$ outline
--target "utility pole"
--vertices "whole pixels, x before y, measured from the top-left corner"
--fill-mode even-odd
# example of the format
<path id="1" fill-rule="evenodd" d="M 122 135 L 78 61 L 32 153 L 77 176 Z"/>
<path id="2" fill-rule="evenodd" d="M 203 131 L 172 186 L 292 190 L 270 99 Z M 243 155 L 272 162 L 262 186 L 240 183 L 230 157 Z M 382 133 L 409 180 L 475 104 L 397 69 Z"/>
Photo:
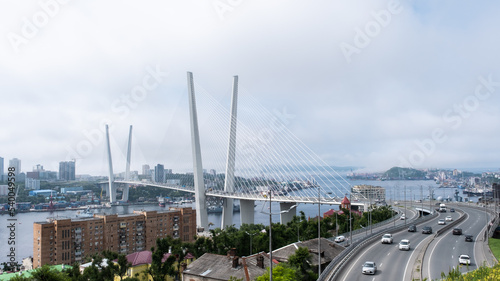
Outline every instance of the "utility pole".
<path id="1" fill-rule="evenodd" d="M 405 218 L 404 222 L 406 226 L 406 218 L 407 220 L 406 215 L 406 209 L 407 211 L 406 207 L 407 209 L 406 200 L 406 186 L 404 186 L 404 195 L 405 205 L 404 209 L 405 207 L 404 214 Z"/>
<path id="2" fill-rule="evenodd" d="M 320 212 L 321 212 L 320 208 L 321 206 L 320 187 L 318 187 L 318 279 L 321 275 L 321 245 L 320 226 L 320 218 L 321 220 Z"/>

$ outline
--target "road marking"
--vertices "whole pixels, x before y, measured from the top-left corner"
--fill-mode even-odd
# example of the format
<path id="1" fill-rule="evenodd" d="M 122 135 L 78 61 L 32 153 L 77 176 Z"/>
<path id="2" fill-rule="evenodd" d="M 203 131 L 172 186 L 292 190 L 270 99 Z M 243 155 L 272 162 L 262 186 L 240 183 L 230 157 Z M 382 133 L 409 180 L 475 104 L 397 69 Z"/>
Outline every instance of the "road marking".
<path id="1" fill-rule="evenodd" d="M 382 267 L 383 263 L 382 263 L 378 266 L 381 267 Z"/>
<path id="2" fill-rule="evenodd" d="M 450 233 L 451 228 L 450 230 L 448 230 L 444 233 L 443 233 L 441 238 L 438 239 L 434 245 L 432 250 L 429 256 L 428 261 L 428 267 L 427 265 L 428 271 L 428 277 L 431 281 L 432 280 L 431 275 L 431 269 L 430 271 L 431 266 L 431 262 L 433 253 L 435 249 L 439 243 L 446 235 L 445 233 Z M 461 225 L 466 222 L 466 221 L 470 219 L 470 217 L 469 215 L 466 219 L 454 227 L 457 227 Z"/>
<path id="3" fill-rule="evenodd" d="M 390 251 L 387 255 L 388 257 L 390 255 Z"/>
<path id="4" fill-rule="evenodd" d="M 417 249 L 421 243 L 431 238 L 431 236 L 430 236 L 426 238 L 425 238 L 416 245 L 413 251 L 408 260 L 407 264 L 406 264 L 404 273 L 403 280 L 406 280 L 406 273 L 407 273 L 410 261 L 412 261 L 412 258 L 415 253 L 417 253 Z M 413 271 L 413 268 L 410 270 Z M 422 271 L 422 267 L 421 265 L 421 269 Z"/>

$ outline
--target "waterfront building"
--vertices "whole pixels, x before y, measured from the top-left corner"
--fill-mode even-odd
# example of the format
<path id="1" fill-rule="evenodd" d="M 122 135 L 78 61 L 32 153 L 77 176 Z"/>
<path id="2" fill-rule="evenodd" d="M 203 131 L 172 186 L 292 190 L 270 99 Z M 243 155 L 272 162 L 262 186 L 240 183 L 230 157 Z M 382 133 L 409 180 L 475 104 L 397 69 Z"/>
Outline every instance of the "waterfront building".
<path id="1" fill-rule="evenodd" d="M 71 180 L 75 180 L 75 161 L 64 161 L 59 163 L 59 179 L 61 180 L 65 180 L 69 181 Z"/>
<path id="2" fill-rule="evenodd" d="M 386 193 L 385 188 L 379 186 L 365 185 L 357 185 L 353 187 L 352 188 L 352 192 L 355 194 L 359 194 L 365 197 L 365 198 L 373 200 L 373 202 L 380 201 L 385 201 L 386 196 L 385 198 Z"/>
<path id="3" fill-rule="evenodd" d="M 162 212 L 152 211 L 135 211 L 131 214 L 117 215 L 95 214 L 89 218 L 82 218 L 50 219 L 45 222 L 35 222 L 33 226 L 33 248 L 34 268 L 47 264 L 72 264 L 76 262 L 81 263 L 85 257 L 107 250 L 122 254 L 126 254 L 149 249 L 155 245 L 157 239 L 169 236 L 180 239 L 184 242 L 193 242 L 196 234 L 196 212 L 191 208 L 170 208 L 170 210 Z"/>
<path id="4" fill-rule="evenodd" d="M 9 160 L 9 167 L 13 167 L 15 168 L 15 172 L 16 176 L 20 174 L 21 172 L 21 160 L 17 158 L 12 158 L 14 159 Z"/>
<path id="5" fill-rule="evenodd" d="M 57 194 L 57 192 L 53 190 L 47 189 L 43 189 L 45 190 L 33 190 L 29 192 L 28 196 L 45 196 L 43 197 L 56 196 Z"/>

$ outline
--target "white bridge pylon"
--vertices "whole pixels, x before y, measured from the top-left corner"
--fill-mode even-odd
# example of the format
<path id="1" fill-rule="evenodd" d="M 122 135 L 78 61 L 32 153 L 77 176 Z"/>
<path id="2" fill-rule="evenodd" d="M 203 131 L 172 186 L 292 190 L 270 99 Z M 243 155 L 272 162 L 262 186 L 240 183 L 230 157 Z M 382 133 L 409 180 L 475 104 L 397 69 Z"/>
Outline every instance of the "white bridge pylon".
<path id="1" fill-rule="evenodd" d="M 221 228 L 233 225 L 233 199 L 240 199 L 240 224 L 254 224 L 254 201 L 268 201 L 271 193 L 271 201 L 280 202 L 282 210 L 290 210 L 290 204 L 304 203 L 309 204 L 340 205 L 344 196 L 352 197 L 351 205 L 367 207 L 365 197 L 352 191 L 349 183 L 288 130 L 280 118 L 288 115 L 284 112 L 277 115 L 250 101 L 251 108 L 245 108 L 240 112 L 251 121 L 240 123 L 237 117 L 238 91 L 238 76 L 233 76 L 233 82 L 230 113 L 224 107 L 216 118 L 226 118 L 229 114 L 229 138 L 222 137 L 222 141 L 227 143 L 227 154 L 224 160 L 219 159 L 218 164 L 225 161 L 226 167 L 224 185 L 209 188 L 205 185 L 209 178 L 204 179 L 193 74 L 188 71 L 187 76 L 192 154 L 193 158 L 193 186 L 186 187 L 150 182 L 137 182 L 129 180 L 130 168 L 131 138 L 132 126 L 130 128 L 127 156 L 127 166 L 124 180 L 114 180 L 109 140 L 109 134 L 106 130 L 109 168 L 109 187 L 107 191 L 111 204 L 116 202 L 116 185 L 125 184 L 122 201 L 128 199 L 128 185 L 152 186 L 194 193 L 195 197 L 196 221 L 197 227 L 208 231 L 207 195 L 223 199 L 223 213 L 221 223 Z M 286 223 L 295 215 L 297 208 L 281 216 L 281 222 Z M 238 143 L 236 137 L 236 126 L 238 126 Z M 218 132 L 217 137 L 227 134 Z M 238 177 L 234 176 L 238 170 Z M 238 158 L 237 151 L 241 153 Z"/>

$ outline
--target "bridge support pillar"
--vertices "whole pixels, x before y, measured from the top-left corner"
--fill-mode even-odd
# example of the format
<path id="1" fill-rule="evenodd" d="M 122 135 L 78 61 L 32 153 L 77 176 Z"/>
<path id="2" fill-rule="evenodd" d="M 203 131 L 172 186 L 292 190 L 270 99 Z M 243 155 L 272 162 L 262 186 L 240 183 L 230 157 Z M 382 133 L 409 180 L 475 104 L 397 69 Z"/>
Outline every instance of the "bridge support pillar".
<path id="1" fill-rule="evenodd" d="M 254 209 L 255 201 L 253 200 L 246 200 L 240 199 L 240 220 L 241 224 L 254 224 Z"/>
<path id="2" fill-rule="evenodd" d="M 206 232 L 208 229 L 208 216 L 206 200 L 205 187 L 202 168 L 202 161 L 197 116 L 195 96 L 193 76 L 191 72 L 187 72 L 188 82 L 188 89 L 190 116 L 191 132 L 194 178 L 196 215 L 197 227 L 202 227 Z"/>
<path id="3" fill-rule="evenodd" d="M 238 76 L 233 76 L 233 88 L 231 106 L 230 129 L 227 159 L 226 168 L 225 181 L 224 192 L 233 192 L 235 179 L 234 178 L 236 145 L 237 110 L 238 82 Z M 233 224 L 232 220 L 233 216 L 233 198 L 225 198 L 224 200 L 222 220 L 221 224 L 221 230 Z"/>
<path id="4" fill-rule="evenodd" d="M 280 205 L 280 209 L 281 213 L 280 218 L 280 223 L 285 225 L 286 224 L 289 222 L 291 222 L 293 218 L 296 214 L 296 208 L 291 208 L 297 203 L 287 202 L 281 202 Z"/>
<path id="5" fill-rule="evenodd" d="M 109 203 L 115 203 L 116 201 L 116 190 L 113 184 L 114 182 L 114 177 L 112 165 L 112 160 L 110 147 L 109 130 L 107 123 L 105 127 L 106 128 L 106 132 L 107 152 L 108 157 L 109 177 L 109 187 L 108 185 L 109 190 L 108 194 L 110 199 Z"/>
<path id="6" fill-rule="evenodd" d="M 223 201 L 223 208 L 221 225 L 221 229 L 224 229 L 232 225 L 233 224 L 232 220 L 233 214 L 233 201 L 235 201 L 231 198 L 224 198 Z"/>

